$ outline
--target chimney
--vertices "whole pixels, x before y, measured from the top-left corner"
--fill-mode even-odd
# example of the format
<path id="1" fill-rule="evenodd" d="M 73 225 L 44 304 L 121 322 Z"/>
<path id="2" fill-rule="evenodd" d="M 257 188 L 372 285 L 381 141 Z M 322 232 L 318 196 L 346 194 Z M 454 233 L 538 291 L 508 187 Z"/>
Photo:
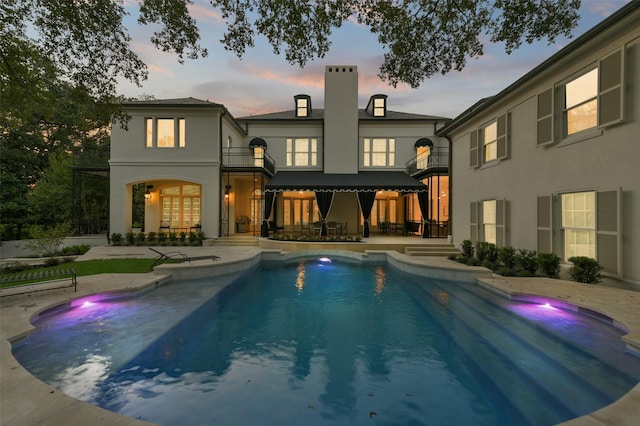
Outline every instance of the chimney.
<path id="1" fill-rule="evenodd" d="M 359 167 L 358 144 L 358 79 L 357 66 L 325 66 L 325 97 L 324 120 L 324 173 L 357 173 Z"/>

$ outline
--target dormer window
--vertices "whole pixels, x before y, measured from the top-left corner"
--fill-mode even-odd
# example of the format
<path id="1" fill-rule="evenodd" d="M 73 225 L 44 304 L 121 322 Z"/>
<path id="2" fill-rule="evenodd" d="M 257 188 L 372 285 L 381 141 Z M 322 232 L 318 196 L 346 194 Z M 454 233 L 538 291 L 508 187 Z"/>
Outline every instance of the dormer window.
<path id="1" fill-rule="evenodd" d="M 309 117 L 311 114 L 311 99 L 309 95 L 297 95 L 294 97 L 295 103 L 295 107 L 296 107 L 295 111 L 296 117 Z"/>
<path id="2" fill-rule="evenodd" d="M 371 116 L 378 117 L 386 117 L 386 102 L 387 96 L 385 95 L 379 94 L 371 97 L 369 103 L 367 107 L 367 111 Z"/>

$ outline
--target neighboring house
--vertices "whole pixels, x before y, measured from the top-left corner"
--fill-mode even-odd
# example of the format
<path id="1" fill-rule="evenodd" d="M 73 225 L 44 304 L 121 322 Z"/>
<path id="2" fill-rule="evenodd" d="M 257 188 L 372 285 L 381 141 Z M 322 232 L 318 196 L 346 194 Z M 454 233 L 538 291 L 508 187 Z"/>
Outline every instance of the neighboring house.
<path id="1" fill-rule="evenodd" d="M 294 95 L 292 110 L 236 119 L 221 105 L 192 98 L 127 102 L 124 109 L 130 117 L 127 130 L 113 126 L 111 143 L 111 232 L 127 233 L 132 228 L 133 186 L 140 185 L 148 190 L 145 212 L 145 231 L 188 232 L 199 222 L 207 238 L 234 234 L 267 235 L 267 226 L 295 233 L 338 233 L 396 232 L 420 234 L 424 236 L 447 236 L 449 215 L 448 186 L 448 141 L 434 134 L 450 119 L 423 115 L 395 112 L 390 109 L 386 95 L 372 95 L 365 109 L 358 109 L 358 75 L 356 66 L 327 66 L 325 70 L 325 109 L 314 109 L 309 95 Z"/>
<path id="2" fill-rule="evenodd" d="M 452 146 L 452 234 L 455 244 L 467 239 L 559 254 L 565 260 L 573 256 L 588 256 L 597 259 L 607 273 L 632 282 L 640 283 L 640 24 L 640 2 L 634 0 L 558 52 L 520 79 L 493 97 L 480 101 L 441 129 L 437 135 L 449 138 Z"/>

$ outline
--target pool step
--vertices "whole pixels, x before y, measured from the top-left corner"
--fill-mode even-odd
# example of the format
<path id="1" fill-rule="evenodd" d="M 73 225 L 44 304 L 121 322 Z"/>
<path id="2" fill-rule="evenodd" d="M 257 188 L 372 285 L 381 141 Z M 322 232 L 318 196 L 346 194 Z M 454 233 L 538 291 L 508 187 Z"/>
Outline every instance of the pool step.
<path id="1" fill-rule="evenodd" d="M 432 244 L 428 245 L 414 246 L 409 246 L 405 247 L 405 254 L 412 256 L 432 256 L 447 257 L 453 255 L 460 255 L 460 251 L 452 244 Z"/>
<path id="2" fill-rule="evenodd" d="M 596 388 L 581 379 L 591 373 L 575 367 L 569 362 L 563 367 L 558 364 L 548 364 L 544 367 L 537 362 L 535 354 L 552 357 L 583 357 L 582 353 L 569 351 L 562 341 L 539 329 L 531 329 L 523 326 L 525 321 L 516 320 L 510 312 L 487 301 L 478 302 L 475 298 L 469 303 L 466 295 L 462 294 L 451 300 L 447 299 L 446 309 L 452 314 L 444 318 L 440 325 L 450 331 L 452 338 L 461 350 L 483 371 L 485 386 L 511 400 L 510 395 L 518 393 L 516 377 L 537 384 L 534 388 L 528 390 L 530 401 L 544 401 L 555 406 L 560 411 L 574 415 L 585 414 L 585 412 L 576 413 L 563 403 L 568 399 L 574 400 L 575 407 L 594 407 L 594 401 L 609 393 L 608 385 L 620 379 L 615 373 L 609 376 L 610 383 L 604 380 L 602 388 Z M 512 400 L 513 407 L 522 414 L 532 424 L 539 424 L 546 418 L 542 410 L 531 410 L 529 404 L 520 400 Z M 430 304 L 434 303 L 434 296 L 423 287 L 423 303 Z M 436 284 L 436 295 L 447 292 L 446 285 L 439 288 Z M 523 334 L 532 334 L 529 341 L 536 342 L 534 347 L 523 338 Z M 565 377 L 566 380 L 555 381 L 556 377 Z M 479 335 L 488 340 L 478 339 Z"/>
<path id="3" fill-rule="evenodd" d="M 214 240 L 210 240 L 209 246 L 257 246 L 259 245 L 257 237 L 243 236 L 231 236 L 229 237 L 221 237 Z"/>

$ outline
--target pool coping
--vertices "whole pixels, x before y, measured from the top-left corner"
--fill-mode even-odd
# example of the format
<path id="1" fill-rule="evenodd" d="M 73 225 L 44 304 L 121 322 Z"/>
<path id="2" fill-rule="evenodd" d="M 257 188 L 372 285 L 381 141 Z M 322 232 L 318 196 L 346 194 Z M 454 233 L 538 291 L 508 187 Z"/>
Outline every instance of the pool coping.
<path id="1" fill-rule="evenodd" d="M 113 297 L 127 293 L 144 292 L 175 279 L 191 279 L 215 272 L 223 274 L 247 270 L 262 260 L 293 258 L 316 253 L 327 253 L 324 249 L 300 253 L 285 252 L 255 248 L 245 248 L 240 255 L 228 256 L 220 262 L 198 261 L 190 264 L 162 265 L 148 274 L 108 274 L 80 277 L 77 292 L 61 289 L 40 292 L 36 294 L 5 297 L 0 300 L 0 336 L 2 343 L 0 350 L 0 424 L 5 426 L 30 424 L 49 425 L 68 424 L 117 425 L 149 425 L 153 423 L 130 418 L 72 398 L 35 378 L 15 360 L 11 351 L 12 345 L 27 335 L 34 329 L 31 322 L 43 312 L 55 306 L 71 304 L 74 300 L 90 297 Z M 408 272 L 467 281 L 471 280 L 488 289 L 509 298 L 524 300 L 528 298 L 543 297 L 568 307 L 572 306 L 591 310 L 612 319 L 612 324 L 628 332 L 622 338 L 630 348 L 640 353 L 640 292 L 541 278 L 508 278 L 492 275 L 490 270 L 479 267 L 468 267 L 444 258 L 424 257 L 413 257 L 387 250 L 368 250 L 363 253 L 346 252 L 341 255 L 367 261 L 385 261 L 395 267 Z M 640 382 L 619 400 L 590 414 L 562 423 L 566 426 L 635 425 L 640 417 Z"/>

